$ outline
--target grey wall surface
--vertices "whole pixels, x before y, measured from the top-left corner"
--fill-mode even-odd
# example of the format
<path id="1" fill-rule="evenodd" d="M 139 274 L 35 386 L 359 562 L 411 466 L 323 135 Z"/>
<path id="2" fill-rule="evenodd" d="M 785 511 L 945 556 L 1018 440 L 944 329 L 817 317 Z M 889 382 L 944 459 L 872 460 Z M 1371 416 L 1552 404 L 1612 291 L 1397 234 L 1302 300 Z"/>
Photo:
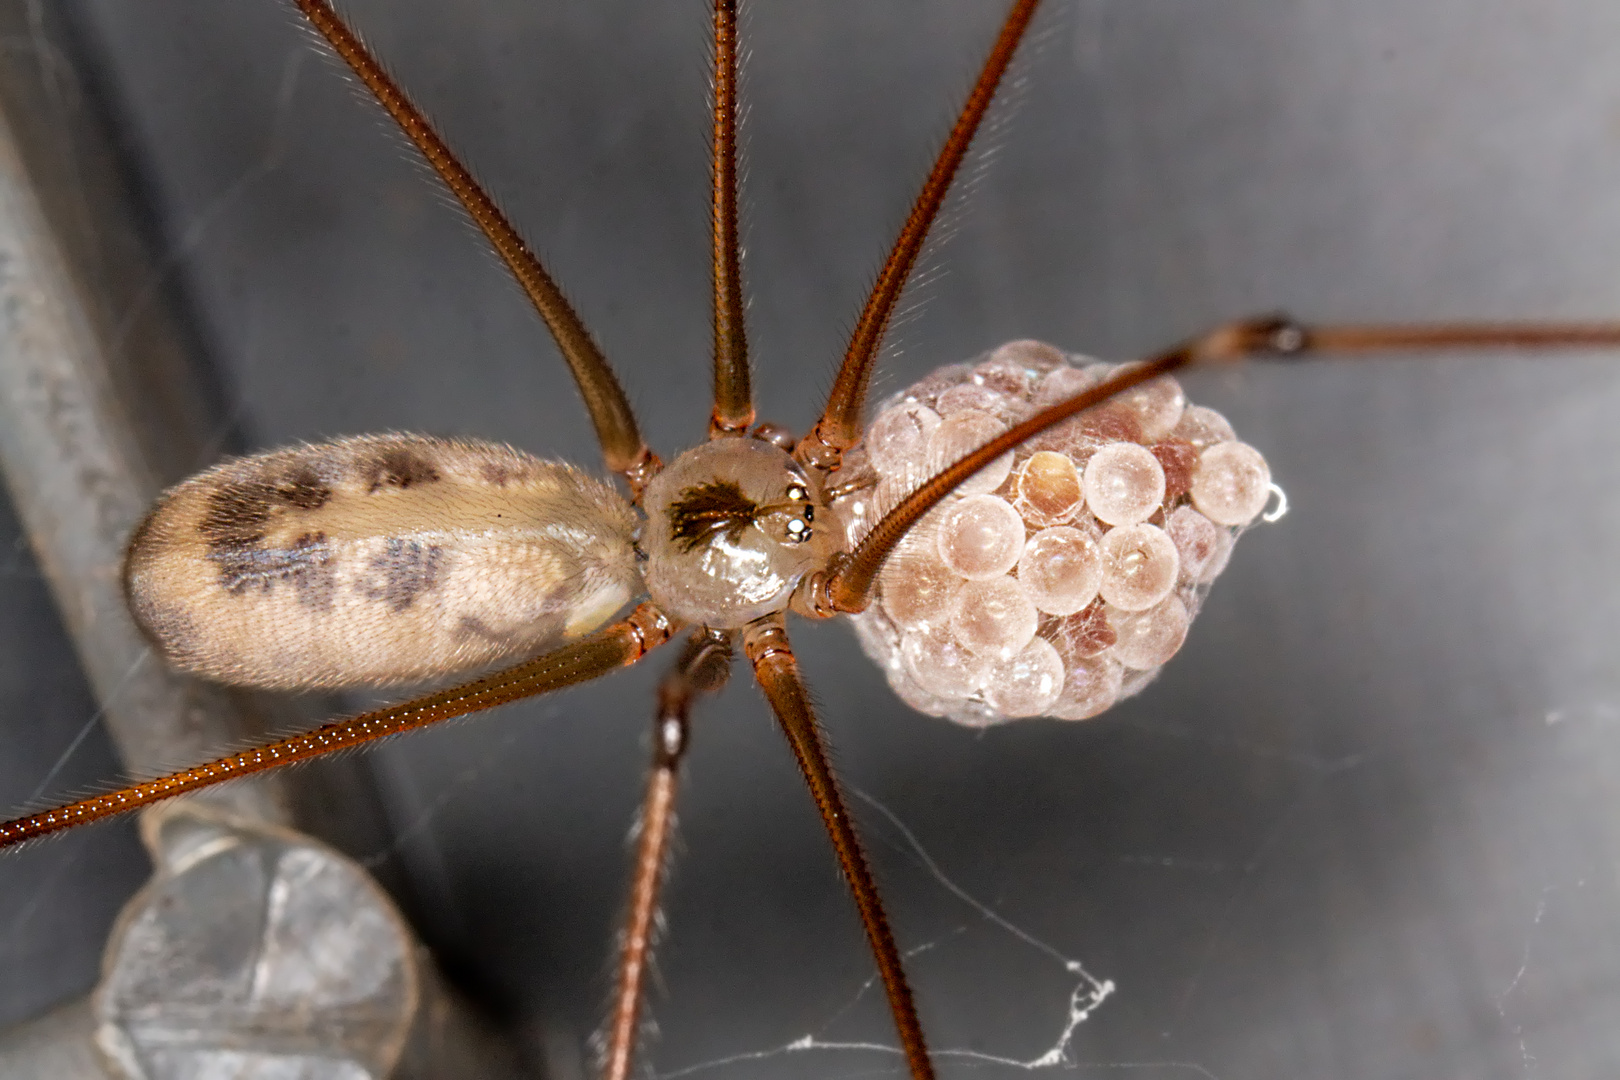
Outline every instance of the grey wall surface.
<path id="1" fill-rule="evenodd" d="M 1026 933 L 1119 987 L 1067 1046 L 1068 1066 L 1149 1079 L 1609 1076 L 1620 1070 L 1620 681 L 1615 655 L 1620 628 L 1620 359 L 1462 357 L 1246 368 L 1186 380 L 1270 458 L 1293 513 L 1245 537 L 1180 656 L 1142 697 L 1084 725 L 1031 720 L 980 734 L 908 712 L 840 626 L 800 626 L 796 638 L 848 781 L 888 806 L 950 879 Z M 1620 316 L 1620 12 L 1609 0 L 1057 0 L 1015 123 L 943 257 L 949 271 L 884 376 L 889 389 L 1013 336 L 1116 357 L 1151 349 L 1226 317 L 1279 307 L 1319 320 Z M 80 40 L 147 183 L 155 224 L 250 447 L 390 428 L 483 437 L 594 465 L 588 421 L 541 325 L 437 187 L 275 0 L 71 0 Z M 700 437 L 707 414 L 705 6 L 701 3 L 352 0 L 346 10 L 537 244 L 615 360 L 655 447 L 667 455 Z M 600 1018 L 657 661 L 601 684 L 396 742 L 369 754 L 392 803 L 395 841 L 374 860 L 403 867 L 412 884 L 403 901 L 452 974 L 539 1047 L 577 1044 Z M 868 283 L 1001 12 L 986 0 L 757 3 L 749 21 L 748 262 L 760 411 L 798 429 L 811 420 Z M 730 690 L 700 714 L 685 794 L 652 1061 L 662 1075 L 800 1039 L 893 1042 L 856 922 L 790 756 L 741 668 Z M 1062 1033 L 1074 974 L 956 898 L 871 806 L 861 807 L 883 886 L 910 963 L 934 1047 L 1020 1060 L 1042 1056 Z M 15 1018 L 89 983 L 106 911 L 138 880 L 132 853 L 92 833 L 0 862 L 0 913 L 63 912 L 0 940 L 0 1002 Z M 3 675 L 6 799 L 25 799 L 92 709 L 25 571 L 6 573 L 0 603 L 14 641 Z M 695 1075 L 839 1077 L 898 1073 L 892 1054 L 820 1050 L 770 1055 Z M 1013 1066 L 942 1055 L 946 1076 L 1022 1076 Z M 109 764 L 74 757 L 73 784 Z"/>

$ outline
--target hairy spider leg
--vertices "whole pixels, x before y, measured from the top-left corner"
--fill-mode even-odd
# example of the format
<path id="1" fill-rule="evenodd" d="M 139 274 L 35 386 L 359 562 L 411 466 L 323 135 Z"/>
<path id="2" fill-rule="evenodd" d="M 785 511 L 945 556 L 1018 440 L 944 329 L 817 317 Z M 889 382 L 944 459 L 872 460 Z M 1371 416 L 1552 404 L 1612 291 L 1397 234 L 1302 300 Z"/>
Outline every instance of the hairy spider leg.
<path id="1" fill-rule="evenodd" d="M 681 657 L 660 684 L 653 733 L 653 758 L 638 820 L 637 845 L 623 926 L 613 1002 L 602 1040 L 601 1072 L 605 1080 L 627 1080 L 640 1036 L 642 1009 L 656 936 L 660 895 L 675 825 L 675 803 L 680 764 L 689 745 L 691 711 L 699 694 L 718 691 L 728 679 L 733 650 L 731 633 L 700 629 L 693 632 Z M 713 7 L 711 195 L 712 314 L 714 399 L 709 428 L 709 438 L 746 436 L 756 417 L 751 392 L 738 222 L 737 127 L 738 39 L 736 0 L 715 0 Z"/>
<path id="2" fill-rule="evenodd" d="M 226 781 L 356 747 L 397 734 L 588 681 L 636 661 L 669 639 L 677 625 L 649 602 L 641 604 L 630 616 L 579 642 L 469 682 L 394 705 L 323 725 L 311 731 L 217 758 L 212 761 L 0 824 L 0 849 L 133 810 Z"/>
<path id="3" fill-rule="evenodd" d="M 588 409 L 609 470 L 624 476 L 636 496 L 659 468 L 659 460 L 646 445 L 622 387 L 607 360 L 564 294 L 501 210 L 458 159 L 420 111 L 325 0 L 295 0 L 299 8 L 334 51 L 344 61 L 427 160 L 482 231 L 544 321 L 571 370 Z"/>
<path id="4" fill-rule="evenodd" d="M 828 754 L 828 746 L 809 699 L 807 689 L 788 640 L 783 617 L 779 614 L 754 622 L 743 630 L 743 645 L 754 672 L 790 744 L 831 837 L 847 883 L 853 895 L 889 1001 L 911 1076 L 916 1080 L 931 1080 L 934 1072 L 903 965 L 876 884 Z"/>
<path id="5" fill-rule="evenodd" d="M 653 732 L 653 759 L 638 821 L 637 842 L 624 926 L 620 936 L 618 969 L 611 1013 L 604 1034 L 601 1066 L 604 1080 L 628 1080 L 641 1029 L 642 1004 L 656 938 L 659 898 L 675 825 L 675 802 L 679 767 L 690 744 L 690 715 L 697 696 L 718 691 L 728 681 L 733 651 L 731 633 L 700 629 L 693 632 L 682 655 L 660 683 Z"/>
<path id="6" fill-rule="evenodd" d="M 738 220 L 737 129 L 738 60 L 737 0 L 715 0 L 713 7 L 713 120 L 711 163 L 711 220 L 714 401 L 709 430 L 710 438 L 745 435 L 754 421 L 755 411 L 751 395 Z"/>
<path id="7" fill-rule="evenodd" d="M 890 320 L 929 232 L 1037 8 L 1039 0 L 1018 0 L 1011 6 L 984 65 L 900 231 L 858 319 L 822 415 L 796 447 L 795 456 L 802 462 L 830 473 L 838 469 L 843 452 L 860 441 L 867 388 Z"/>

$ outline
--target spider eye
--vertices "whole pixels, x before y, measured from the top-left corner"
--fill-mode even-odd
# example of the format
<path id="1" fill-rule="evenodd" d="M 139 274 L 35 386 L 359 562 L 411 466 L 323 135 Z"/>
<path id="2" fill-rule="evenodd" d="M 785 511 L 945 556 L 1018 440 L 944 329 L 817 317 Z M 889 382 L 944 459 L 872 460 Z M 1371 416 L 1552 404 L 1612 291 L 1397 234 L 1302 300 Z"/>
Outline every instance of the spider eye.
<path id="1" fill-rule="evenodd" d="M 807 507 L 804 518 L 795 518 L 788 521 L 786 525 L 787 540 L 791 542 L 800 543 L 808 541 L 812 536 L 812 530 L 809 523 L 810 514 Z"/>
<path id="2" fill-rule="evenodd" d="M 794 483 L 789 485 L 786 492 L 786 498 L 790 503 L 801 504 L 797 507 L 804 522 L 796 523 L 801 525 L 814 521 L 814 507 L 810 498 L 810 493 L 807 487 L 801 484 Z M 799 540 L 808 539 L 810 534 L 808 527 L 796 530 L 790 525 L 789 529 L 790 539 Z"/>

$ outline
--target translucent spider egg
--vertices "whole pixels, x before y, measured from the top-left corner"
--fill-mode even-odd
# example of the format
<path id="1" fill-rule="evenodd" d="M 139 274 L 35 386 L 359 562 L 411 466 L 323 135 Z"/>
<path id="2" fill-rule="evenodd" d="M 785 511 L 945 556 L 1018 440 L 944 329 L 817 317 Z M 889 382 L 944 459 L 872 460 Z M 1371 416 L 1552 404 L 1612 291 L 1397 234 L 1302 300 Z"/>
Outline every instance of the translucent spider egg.
<path id="1" fill-rule="evenodd" d="M 992 351 L 981 369 L 989 365 L 1010 364 L 1021 368 L 1036 376 L 1069 367 L 1067 355 L 1061 350 L 1050 344 L 1035 340 L 1017 340 L 1001 345 Z"/>
<path id="2" fill-rule="evenodd" d="M 1146 448 L 1135 443 L 1117 442 L 1102 447 L 1092 455 L 1085 468 L 1083 487 L 1085 500 L 1092 513 L 1100 520 L 1111 525 L 1128 525 L 1144 521 L 1160 508 L 1165 496 L 1165 474 L 1156 457 Z"/>
<path id="3" fill-rule="evenodd" d="M 1141 424 L 1135 411 L 1116 401 L 1110 401 L 1087 410 L 1076 418 L 1086 436 L 1097 443 L 1136 443 L 1142 440 Z"/>
<path id="4" fill-rule="evenodd" d="M 891 555 L 879 576 L 879 593 L 883 609 L 899 628 L 912 629 L 943 621 L 955 592 L 964 584 L 962 576 L 943 563 L 936 552 L 923 545 L 915 545 Z"/>
<path id="5" fill-rule="evenodd" d="M 1039 451 L 1019 467 L 1015 483 L 1015 508 L 1029 525 L 1039 528 L 1062 524 L 1074 519 L 1083 504 L 1083 492 L 1079 473 L 1073 461 L 1066 455 L 1051 451 Z"/>
<path id="6" fill-rule="evenodd" d="M 1266 461 L 1258 451 L 1244 443 L 1232 441 L 1215 444 L 1201 453 L 1192 478 L 1191 495 L 1196 508 L 1216 524 L 1235 526 L 1247 525 L 1261 512 L 1269 498 L 1270 473 Z"/>
<path id="7" fill-rule="evenodd" d="M 970 496 L 949 506 L 942 516 L 936 536 L 937 552 L 944 565 L 964 578 L 979 580 L 1000 577 L 1017 565 L 1025 544 L 1025 524 L 1011 505 L 994 495 L 983 494 Z"/>
<path id="8" fill-rule="evenodd" d="M 942 419 L 934 410 L 919 402 L 904 401 L 883 411 L 873 422 L 862 441 L 872 467 L 884 476 L 906 478 L 924 476 L 930 440 Z"/>
<path id="9" fill-rule="evenodd" d="M 1031 403 L 1038 410 L 1068 399 L 1096 384 L 1100 380 L 1080 368 L 1062 367 L 1052 371 L 1042 379 Z"/>
<path id="10" fill-rule="evenodd" d="M 921 688 L 913 678 L 902 668 L 892 668 L 885 672 L 887 682 L 896 695 L 907 705 L 917 711 L 929 716 L 942 717 L 949 716 L 953 703 L 951 699 L 937 696 Z"/>
<path id="11" fill-rule="evenodd" d="M 1201 450 L 1217 443 L 1235 440 L 1235 432 L 1225 417 L 1214 409 L 1188 404 L 1185 409 L 1180 420 L 1171 434 L 1176 438 L 1188 441 Z"/>
<path id="12" fill-rule="evenodd" d="M 1107 441 L 1098 437 L 1087 430 L 1079 419 L 1075 418 L 1060 424 L 1033 438 L 1019 450 L 1023 453 L 1032 454 L 1043 451 L 1054 452 L 1069 458 L 1079 472 L 1083 473 L 1084 466 L 1094 452 Z"/>
<path id="13" fill-rule="evenodd" d="M 1235 544 L 1235 537 L 1231 530 L 1223 528 L 1219 530 L 1215 551 L 1197 579 L 1197 583 L 1205 585 L 1213 582 L 1225 569 L 1231 557 Z"/>
<path id="14" fill-rule="evenodd" d="M 905 633 L 901 639 L 900 651 L 905 670 L 918 685 L 936 696 L 948 698 L 963 698 L 976 693 L 988 674 L 994 656 L 968 649 L 945 627 L 926 627 Z"/>
<path id="15" fill-rule="evenodd" d="M 964 363 L 957 363 L 938 368 L 898 396 L 917 400 L 930 401 L 936 398 L 941 392 L 970 378 L 971 374 L 971 365 Z"/>
<path id="16" fill-rule="evenodd" d="M 1184 603 L 1172 594 L 1147 610 L 1132 612 L 1110 607 L 1106 612 L 1108 620 L 1118 636 L 1109 654 L 1126 667 L 1138 670 L 1147 670 L 1159 667 L 1173 657 L 1185 641 L 1190 621 L 1190 615 Z"/>
<path id="17" fill-rule="evenodd" d="M 1018 563 L 1018 578 L 1037 609 L 1048 614 L 1062 616 L 1078 613 L 1096 598 L 1102 579 L 1102 560 L 1096 544 L 1088 534 L 1072 527 L 1058 526 L 1040 531 L 1028 540 Z"/>
<path id="18" fill-rule="evenodd" d="M 948 389 L 941 393 L 935 403 L 935 410 L 940 416 L 945 418 L 964 413 L 976 413 L 997 414 L 1007 409 L 1008 400 L 1005 395 L 990 387 L 969 382 Z"/>
<path id="19" fill-rule="evenodd" d="M 1229 538 L 1229 534 L 1190 506 L 1181 506 L 1172 512 L 1166 522 L 1165 530 L 1177 549 L 1182 574 L 1190 581 L 1201 582 L 1207 580 L 1204 575 L 1222 546 L 1222 538 Z"/>
<path id="20" fill-rule="evenodd" d="M 1026 400 L 1034 380 L 1033 375 L 1020 364 L 1005 358 L 999 359 L 992 357 L 974 367 L 971 378 L 973 383 L 1000 394 L 1005 398 L 1022 401 Z"/>
<path id="21" fill-rule="evenodd" d="M 923 689 L 909 673 L 901 651 L 902 635 L 888 619 L 879 617 L 852 620 L 858 639 L 867 655 L 879 661 L 892 690 L 909 706 L 927 715 L 943 717 L 949 714 L 954 703 L 953 698 L 940 696 Z"/>
<path id="22" fill-rule="evenodd" d="M 1066 673 L 1063 662 L 1055 648 L 1045 640 L 1035 637 L 1021 650 L 1010 658 L 997 660 L 991 664 L 984 685 L 984 697 L 987 704 L 1004 718 L 1040 716 L 1056 703 L 1065 685 Z"/>
<path id="23" fill-rule="evenodd" d="M 1049 709 L 1049 716 L 1065 720 L 1081 720 L 1091 718 L 1105 711 L 1119 699 L 1123 681 L 1123 669 L 1119 663 L 1106 656 L 1080 660 L 1068 667 L 1064 687 L 1057 700 Z"/>
<path id="24" fill-rule="evenodd" d="M 1169 439 L 1153 444 L 1149 449 L 1161 466 L 1165 479 L 1165 501 L 1171 505 L 1189 492 L 1192 474 L 1198 457 L 1198 449 L 1190 442 L 1178 439 Z"/>
<path id="25" fill-rule="evenodd" d="M 1004 432 L 1007 426 L 995 417 L 983 413 L 967 412 L 944 419 L 930 437 L 928 453 L 929 471 L 933 472 L 948 466 Z M 1000 487 L 1010 473 L 1014 458 L 1014 453 L 1010 451 L 995 459 L 957 487 L 957 493 L 967 495 L 991 492 Z"/>
<path id="26" fill-rule="evenodd" d="M 1057 648 L 1066 665 L 1071 667 L 1076 660 L 1095 657 L 1107 651 L 1116 643 L 1118 635 L 1107 619 L 1106 606 L 1100 600 L 1075 614 L 1054 620 L 1042 628 L 1041 634 Z"/>
<path id="27" fill-rule="evenodd" d="M 1128 611 L 1140 611 L 1151 607 L 1168 595 L 1174 586 L 1179 568 L 1179 558 L 1175 545 L 1164 531 L 1150 524 L 1141 523 L 1112 529 L 1103 535 L 1100 545 L 1103 561 L 1103 576 L 1099 591 L 1104 600 L 1116 607 Z"/>
<path id="28" fill-rule="evenodd" d="M 1016 579 L 999 577 L 989 580 L 968 582 L 955 596 L 946 622 L 951 635 L 970 651 L 980 656 L 1005 659 L 1016 655 L 1035 635 L 1038 625 L 1038 614 L 1025 589 Z"/>
<path id="29" fill-rule="evenodd" d="M 1169 436 L 1181 419 L 1187 403 L 1180 384 L 1168 374 L 1145 382 L 1119 395 L 1115 400 L 1121 405 L 1135 413 L 1141 429 L 1141 439 L 1146 442 L 1154 442 Z"/>

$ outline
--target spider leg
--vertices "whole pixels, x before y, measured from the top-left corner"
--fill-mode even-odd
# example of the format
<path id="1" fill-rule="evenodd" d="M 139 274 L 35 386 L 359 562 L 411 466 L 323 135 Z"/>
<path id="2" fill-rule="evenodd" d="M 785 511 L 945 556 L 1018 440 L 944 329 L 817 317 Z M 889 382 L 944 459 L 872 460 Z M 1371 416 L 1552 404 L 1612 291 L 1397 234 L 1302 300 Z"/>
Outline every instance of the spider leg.
<path id="1" fill-rule="evenodd" d="M 738 195 L 736 142 L 737 124 L 737 0 L 714 0 L 714 39 L 711 231 L 712 241 L 714 404 L 710 425 L 710 438 L 744 435 L 754 420 L 746 337 L 737 206 Z"/>
<path id="2" fill-rule="evenodd" d="M 822 416 L 800 443 L 794 454 L 800 461 L 831 472 L 838 467 L 843 451 L 858 443 L 862 433 L 862 416 L 869 379 L 890 319 L 931 227 L 1037 7 L 1038 0 L 1015 0 L 987 59 L 881 270 L 856 325 Z"/>
<path id="3" fill-rule="evenodd" d="M 681 657 L 661 682 L 653 735 L 653 761 L 642 806 L 628 908 L 622 934 L 613 1009 L 606 1031 L 602 1071 L 603 1080 L 625 1080 L 629 1076 L 640 1027 L 641 1006 L 655 938 L 659 897 L 675 823 L 674 808 L 679 767 L 689 743 L 689 717 L 698 694 L 718 691 L 729 678 L 733 635 L 701 628 L 692 635 Z"/>
<path id="4" fill-rule="evenodd" d="M 659 470 L 659 461 L 642 440 L 635 417 L 612 368 L 564 294 L 501 210 L 458 159 L 417 108 L 325 0 L 295 0 L 300 10 L 412 141 L 471 216 L 525 292 L 550 331 L 573 374 L 591 416 L 609 470 L 624 475 L 637 497 L 646 481 Z"/>
<path id="5" fill-rule="evenodd" d="M 871 871 L 829 758 L 827 746 L 790 647 L 781 615 L 772 615 L 751 624 L 743 630 L 743 645 L 758 681 L 788 738 L 829 834 L 854 899 L 875 958 L 913 1080 L 931 1080 L 934 1074 L 902 962 Z"/>
<path id="6" fill-rule="evenodd" d="M 1276 357 L 1296 357 L 1311 354 L 1348 354 L 1382 352 L 1419 352 L 1464 349 L 1525 349 L 1620 348 L 1620 323 L 1576 323 L 1570 322 L 1484 323 L 1461 322 L 1457 323 L 1415 324 L 1284 325 L 1283 331 L 1298 338 L 1274 343 L 1256 353 Z"/>
<path id="7" fill-rule="evenodd" d="M 1279 316 L 1262 316 L 1228 323 L 1146 360 L 1124 367 L 1106 380 L 1062 402 L 1043 409 L 929 478 L 876 523 L 850 555 L 840 558 L 830 570 L 807 575 L 794 598 L 793 609 L 808 616 L 825 618 L 841 612 L 859 612 L 867 606 L 875 578 L 885 559 L 916 522 L 970 476 L 1002 454 L 1051 427 L 1130 388 L 1184 367 L 1256 357 L 1279 359 L 1308 358 L 1328 354 L 1418 353 L 1462 349 L 1526 350 L 1620 348 L 1620 323 L 1470 323 L 1307 326 Z"/>
<path id="8" fill-rule="evenodd" d="M 239 777 L 311 759 L 445 720 L 585 682 L 632 663 L 667 640 L 676 627 L 672 621 L 650 603 L 644 603 L 625 619 L 584 640 L 479 679 L 392 706 L 323 725 L 311 731 L 221 757 L 213 761 L 0 824 L 0 849 L 126 812 Z"/>

